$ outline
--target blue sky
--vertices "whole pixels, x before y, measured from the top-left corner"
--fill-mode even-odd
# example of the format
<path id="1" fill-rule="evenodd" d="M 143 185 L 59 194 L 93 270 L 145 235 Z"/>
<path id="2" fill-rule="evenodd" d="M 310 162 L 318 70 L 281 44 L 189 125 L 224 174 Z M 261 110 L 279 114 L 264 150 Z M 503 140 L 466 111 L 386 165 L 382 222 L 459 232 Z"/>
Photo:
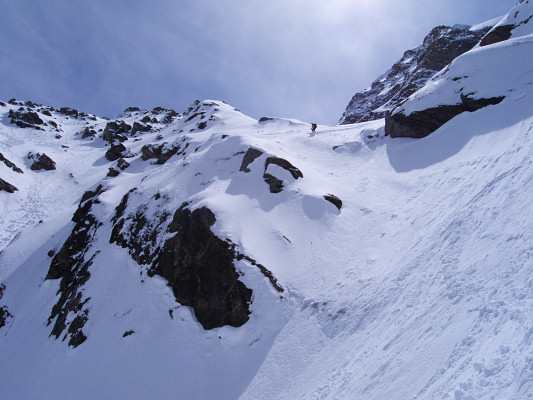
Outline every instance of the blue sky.
<path id="1" fill-rule="evenodd" d="M 114 117 L 129 105 L 150 109 L 156 106 L 172 108 L 181 113 L 196 99 L 213 99 L 224 100 L 252 117 L 270 116 L 287 117 L 327 124 L 336 124 L 353 94 L 363 89 L 401 57 L 404 51 L 419 44 L 433 26 L 447 24 L 476 24 L 507 13 L 519 0 L 230 0 L 126 0 L 23 0 L 0 0 L 0 99 L 17 98 L 54 106 L 68 106 L 103 116 Z"/>

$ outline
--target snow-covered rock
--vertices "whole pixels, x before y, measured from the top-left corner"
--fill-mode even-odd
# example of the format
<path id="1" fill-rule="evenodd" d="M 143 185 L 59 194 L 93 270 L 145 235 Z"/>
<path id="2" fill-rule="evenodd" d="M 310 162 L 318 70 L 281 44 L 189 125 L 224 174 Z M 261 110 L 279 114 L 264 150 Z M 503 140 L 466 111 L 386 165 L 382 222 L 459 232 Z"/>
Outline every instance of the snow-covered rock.
<path id="1" fill-rule="evenodd" d="M 447 67 L 434 76 L 420 89 L 392 111 L 386 118 L 385 132 L 392 137 L 409 137 L 420 138 L 428 135 L 456 116 L 467 111 L 471 112 L 487 106 L 497 104 L 507 98 L 515 98 L 522 95 L 525 88 L 533 84 L 531 73 L 533 65 L 533 20 L 533 4 L 523 1 L 513 8 L 505 18 L 494 29 L 501 26 L 513 26 L 513 35 L 506 40 L 490 41 L 496 44 L 482 46 L 481 44 L 456 59 Z M 510 25 L 509 20 L 515 21 Z M 487 34 L 489 37 L 494 30 Z"/>
<path id="2" fill-rule="evenodd" d="M 374 120 L 382 118 L 389 112 L 408 97 L 419 89 L 435 74 L 460 55 L 473 48 L 484 36 L 491 27 L 484 25 L 473 29 L 469 26 L 455 25 L 453 26 L 439 26 L 433 29 L 426 37 L 421 45 L 404 53 L 403 57 L 386 72 L 376 79 L 368 89 L 354 95 L 340 120 L 340 124 L 348 124 Z"/>

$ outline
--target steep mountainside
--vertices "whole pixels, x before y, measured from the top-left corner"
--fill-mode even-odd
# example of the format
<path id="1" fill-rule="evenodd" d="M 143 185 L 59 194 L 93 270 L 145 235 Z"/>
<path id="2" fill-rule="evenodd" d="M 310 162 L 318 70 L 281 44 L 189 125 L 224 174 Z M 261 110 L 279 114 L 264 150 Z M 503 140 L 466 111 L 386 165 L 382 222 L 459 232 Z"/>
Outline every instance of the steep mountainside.
<path id="1" fill-rule="evenodd" d="M 385 114 L 423 86 L 435 73 L 439 71 L 460 55 L 473 48 L 484 36 L 491 27 L 484 27 L 474 30 L 468 26 L 456 25 L 451 27 L 447 26 L 440 26 L 435 28 L 427 35 L 422 44 L 414 49 L 406 51 L 401 59 L 386 72 L 372 83 L 371 87 L 354 95 L 340 120 L 339 124 L 349 124 L 374 120 L 383 118 Z"/>
<path id="2" fill-rule="evenodd" d="M 312 133 L 310 124 L 291 119 L 250 118 L 222 101 L 197 101 L 182 113 L 158 108 L 151 111 L 130 108 L 112 121 L 66 108 L 58 109 L 15 100 L 0 103 L 0 341 L 0 398 L 32 399 L 171 399 L 533 399 L 533 92 L 531 4 L 522 0 L 498 26 L 514 24 L 510 38 L 468 50 L 395 109 L 389 118 L 349 125 L 320 126 Z M 462 110 L 419 134 L 416 117 L 443 111 Z"/>

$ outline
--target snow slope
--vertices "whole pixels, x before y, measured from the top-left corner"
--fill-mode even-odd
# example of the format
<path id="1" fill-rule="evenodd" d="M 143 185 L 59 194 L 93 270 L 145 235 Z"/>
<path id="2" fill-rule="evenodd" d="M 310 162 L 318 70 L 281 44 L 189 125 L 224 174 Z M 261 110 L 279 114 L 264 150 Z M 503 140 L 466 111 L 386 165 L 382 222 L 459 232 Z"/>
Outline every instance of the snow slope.
<path id="1" fill-rule="evenodd" d="M 320 125 L 314 134 L 306 122 L 284 119 L 253 120 L 220 101 L 199 102 L 169 123 L 124 142 L 130 165 L 115 177 L 103 177 L 115 163 L 102 156 L 110 147 L 100 137 L 86 142 L 64 134 L 74 158 L 86 153 L 84 187 L 64 201 L 67 206 L 42 202 L 43 223 L 28 227 L 0 253 L 1 307 L 12 315 L 0 329 L 0 398 L 18 399 L 169 398 L 209 399 L 533 399 L 533 143 L 533 86 L 526 80 L 533 72 L 529 35 L 473 50 L 462 57 L 479 60 L 469 67 L 476 71 L 503 52 L 511 52 L 522 73 L 517 76 L 490 69 L 485 78 L 512 89 L 501 103 L 458 115 L 423 140 L 384 137 L 384 120 L 330 127 Z M 234 262 L 242 282 L 253 291 L 249 319 L 243 326 L 202 329 L 190 307 L 180 305 L 163 277 L 149 277 L 150 263 L 138 263 L 133 258 L 148 257 L 168 239 L 171 216 L 185 201 L 191 211 L 207 207 L 217 216 L 211 231 L 247 256 Z M 66 333 L 56 340 L 46 322 L 63 289 L 59 279 L 45 279 L 52 260 L 49 250 L 58 251 L 76 225 L 70 220 L 84 190 L 94 190 L 99 183 L 103 189 L 90 211 L 100 224 L 88 227 L 97 233 L 84 250 L 84 259 L 91 259 L 90 278 L 78 288 L 87 320 L 82 330 L 87 339 L 76 347 L 67 344 L 77 313 L 68 312 Z M 127 192 L 124 227 L 133 226 L 139 213 L 150 222 L 126 238 L 144 237 L 157 222 L 157 236 L 139 253 L 110 242 L 119 207 Z M 17 165 L 30 147 L 15 148 L 15 137 L 26 130 L 10 126 L 3 117 L 3 154 Z M 157 143 L 180 150 L 161 165 L 147 157 L 146 145 Z M 281 192 L 273 193 L 265 180 L 266 173 L 284 182 Z M 251 259 L 268 269 L 283 289 L 281 294 Z M 269 161 L 270 157 L 287 160 L 303 177 Z M 25 170 L 19 192 L 38 181 Z M 14 194 L 0 193 L 15 213 L 22 200 L 12 203 Z M 260 153 L 243 168 L 245 156 L 251 147 Z M 343 201 L 340 210 L 323 196 L 332 194 Z M 56 177 L 49 185 L 62 184 L 69 179 Z M 492 91 L 480 83 L 480 90 Z"/>

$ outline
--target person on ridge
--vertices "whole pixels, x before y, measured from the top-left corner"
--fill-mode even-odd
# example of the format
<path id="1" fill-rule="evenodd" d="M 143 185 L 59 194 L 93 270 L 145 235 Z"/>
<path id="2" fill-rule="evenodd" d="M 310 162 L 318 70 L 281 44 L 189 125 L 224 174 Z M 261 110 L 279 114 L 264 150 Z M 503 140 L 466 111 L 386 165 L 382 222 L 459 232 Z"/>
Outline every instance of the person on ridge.
<path id="1" fill-rule="evenodd" d="M 314 133 L 317 127 L 317 124 L 316 123 L 312 123 L 311 126 L 312 133 L 313 131 Z"/>

